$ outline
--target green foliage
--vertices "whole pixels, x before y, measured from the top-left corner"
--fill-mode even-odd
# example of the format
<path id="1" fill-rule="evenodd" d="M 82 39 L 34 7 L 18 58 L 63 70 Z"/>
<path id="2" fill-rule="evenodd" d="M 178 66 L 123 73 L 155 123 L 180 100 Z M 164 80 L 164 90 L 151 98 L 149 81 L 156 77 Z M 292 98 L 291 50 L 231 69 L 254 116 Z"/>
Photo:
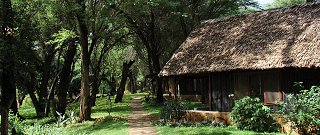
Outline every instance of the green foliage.
<path id="1" fill-rule="evenodd" d="M 244 130 L 263 131 L 267 131 L 269 132 L 276 131 L 276 125 L 271 115 L 271 109 L 268 107 L 263 105 L 259 98 L 255 98 L 245 97 L 241 99 L 236 101 L 231 113 L 231 118 L 235 123 L 237 127 Z"/>
<path id="2" fill-rule="evenodd" d="M 18 135 L 42 135 L 55 134 L 59 134 L 59 130 L 53 129 L 55 128 L 50 125 L 45 125 L 41 124 L 41 122 L 32 123 L 32 125 L 28 124 L 29 123 L 25 121 L 21 121 L 18 116 L 14 115 L 11 113 L 10 112 L 9 119 L 9 129 L 12 134 L 12 128 L 14 128 L 17 134 Z M 43 120 L 46 121 L 46 120 L 47 119 Z"/>
<path id="3" fill-rule="evenodd" d="M 56 49 L 58 48 L 64 43 L 68 40 L 69 40 L 76 37 L 77 36 L 76 33 L 70 30 L 68 30 L 64 28 L 62 28 L 62 29 L 52 35 L 53 40 L 49 40 L 46 44 L 57 44 L 58 46 L 57 45 Z"/>
<path id="4" fill-rule="evenodd" d="M 78 118 L 73 111 L 69 111 L 71 112 L 68 112 L 62 115 L 61 113 L 57 112 L 56 112 L 58 116 L 58 121 L 57 119 L 56 125 L 59 129 L 59 127 L 64 127 L 68 124 L 75 124 L 77 122 Z"/>
<path id="5" fill-rule="evenodd" d="M 36 124 L 32 126 L 26 126 L 25 133 L 23 134 L 30 135 L 57 135 L 62 134 L 61 130 L 59 129 L 54 128 L 54 126 L 48 125 L 42 125 Z"/>
<path id="6" fill-rule="evenodd" d="M 305 0 L 275 0 L 274 2 L 268 5 L 267 4 L 267 8 L 278 8 L 291 6 L 305 3 Z"/>
<path id="7" fill-rule="evenodd" d="M 320 87 L 316 86 L 312 86 L 309 90 L 301 90 L 299 94 L 293 95 L 295 94 L 289 94 L 287 97 L 287 101 L 284 102 L 280 104 L 280 113 L 283 114 L 287 122 L 291 122 L 294 129 L 298 129 L 299 134 L 317 134 L 318 131 L 319 133 L 320 125 Z"/>
<path id="8" fill-rule="evenodd" d="M 185 114 L 186 106 L 185 102 L 181 102 L 176 100 L 167 100 L 166 102 L 165 100 L 163 107 L 160 112 L 160 117 L 165 123 L 167 122 L 174 121 L 178 121 L 182 120 L 182 119 Z"/>
<path id="9" fill-rule="evenodd" d="M 14 129 L 15 127 L 15 130 L 18 135 L 23 135 L 25 131 L 23 123 L 22 125 L 21 122 L 18 116 L 13 114 L 14 113 L 10 113 L 9 116 L 9 129 L 10 131 L 8 132 L 13 132 L 11 131 L 13 127 Z"/>

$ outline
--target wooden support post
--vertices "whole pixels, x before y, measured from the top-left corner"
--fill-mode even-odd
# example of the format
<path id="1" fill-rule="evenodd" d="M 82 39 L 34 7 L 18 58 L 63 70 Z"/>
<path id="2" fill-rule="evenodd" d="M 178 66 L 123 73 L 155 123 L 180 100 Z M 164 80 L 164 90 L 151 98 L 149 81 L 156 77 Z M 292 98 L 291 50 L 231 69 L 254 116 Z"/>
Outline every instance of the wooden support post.
<path id="1" fill-rule="evenodd" d="M 209 93 L 208 96 L 209 94 L 209 111 L 212 111 L 212 75 L 210 72 L 209 76 L 209 80 L 208 78 L 209 82 L 209 91 L 208 89 Z"/>
<path id="2" fill-rule="evenodd" d="M 176 92 L 174 91 L 176 91 L 175 86 L 175 81 L 174 77 L 170 77 L 169 80 L 169 89 L 170 95 L 168 95 L 174 99 L 176 98 L 175 95 Z"/>

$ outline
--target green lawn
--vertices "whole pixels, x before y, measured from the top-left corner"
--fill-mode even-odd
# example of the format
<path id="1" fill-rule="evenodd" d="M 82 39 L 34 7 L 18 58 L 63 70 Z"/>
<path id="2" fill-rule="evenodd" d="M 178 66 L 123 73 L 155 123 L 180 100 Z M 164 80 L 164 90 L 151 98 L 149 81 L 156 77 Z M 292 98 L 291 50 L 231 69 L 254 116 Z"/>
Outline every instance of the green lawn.
<path id="1" fill-rule="evenodd" d="M 126 93 L 123 99 L 123 103 L 118 103 L 116 104 L 112 102 L 112 108 L 110 110 L 110 103 L 111 102 L 107 102 L 107 97 L 97 98 L 96 106 L 92 107 L 92 116 L 95 120 L 75 124 L 69 123 L 64 127 L 57 127 L 55 121 L 52 117 L 48 118 L 40 119 L 28 119 L 22 122 L 25 126 L 28 134 L 41 134 L 77 135 L 85 134 L 100 135 L 128 135 L 128 125 L 127 118 L 129 114 L 130 110 L 129 102 L 131 98 L 137 97 L 141 97 L 145 95 L 145 93 L 131 94 Z M 23 105 L 19 109 L 20 114 L 25 117 L 30 118 L 34 117 L 36 114 L 35 110 L 32 105 L 32 102 L 27 98 Z M 67 111 L 79 112 L 79 103 L 77 102 L 68 106 Z M 108 112 L 109 108 L 111 117 L 110 117 Z"/>

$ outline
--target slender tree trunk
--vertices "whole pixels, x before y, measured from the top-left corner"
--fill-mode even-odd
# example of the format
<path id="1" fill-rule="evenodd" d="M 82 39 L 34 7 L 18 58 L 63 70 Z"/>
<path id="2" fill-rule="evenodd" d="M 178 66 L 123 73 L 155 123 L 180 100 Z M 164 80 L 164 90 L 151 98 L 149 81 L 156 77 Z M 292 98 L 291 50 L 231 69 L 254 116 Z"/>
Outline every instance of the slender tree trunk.
<path id="1" fill-rule="evenodd" d="M 45 108 L 45 116 L 48 117 L 51 110 L 50 108 L 52 103 L 53 101 L 54 103 L 55 88 L 58 81 L 58 78 L 61 72 L 59 71 L 60 63 L 60 58 L 63 50 L 64 49 L 60 48 L 57 61 L 56 72 L 57 72 L 52 84 L 49 90 L 49 94 L 46 101 Z M 55 112 L 56 110 L 55 111 L 55 106 L 52 106 L 54 114 L 57 116 Z"/>
<path id="2" fill-rule="evenodd" d="M 46 104 L 44 105 L 46 105 L 45 108 L 45 116 L 48 117 L 50 112 L 51 101 L 53 102 L 54 99 L 55 87 L 57 83 L 58 79 L 58 74 L 54 79 L 53 83 L 50 88 L 48 97 L 47 98 Z"/>
<path id="3" fill-rule="evenodd" d="M 10 108 L 12 103 L 16 96 L 16 90 L 14 72 L 15 67 L 14 62 L 14 52 L 13 47 L 14 49 L 13 28 L 13 13 L 11 5 L 11 0 L 2 0 L 2 16 L 3 24 L 2 28 L 1 33 L 4 38 L 3 37 L 4 52 L 1 52 L 3 56 L 4 56 L 1 65 L 4 66 L 0 68 L 2 68 L 1 81 L 1 90 L 2 88 L 1 95 L 1 135 L 8 135 L 8 129 L 9 125 L 8 121 L 9 109 Z"/>
<path id="4" fill-rule="evenodd" d="M 18 102 L 18 104 L 19 102 L 18 107 L 22 105 L 26 95 L 22 95 L 22 97 L 19 97 Z"/>
<path id="5" fill-rule="evenodd" d="M 57 90 L 57 96 L 58 98 L 56 108 L 57 109 L 56 111 L 60 113 L 65 114 L 67 102 L 67 94 L 69 86 L 71 79 L 72 65 L 74 57 L 76 53 L 76 46 L 74 41 L 73 41 L 69 43 L 65 58 L 64 59 L 64 64 L 62 68 L 62 70 L 59 76 L 60 80 Z"/>
<path id="6" fill-rule="evenodd" d="M 81 122 L 87 120 L 89 120 L 91 117 L 90 95 L 89 78 L 89 69 L 90 59 L 90 55 L 88 51 L 88 30 L 85 19 L 84 14 L 85 16 L 85 1 L 83 0 L 77 0 L 78 4 L 81 6 L 80 13 L 77 14 L 77 18 L 80 35 L 81 53 L 81 82 L 80 101 L 80 110 L 79 121 Z"/>
<path id="7" fill-rule="evenodd" d="M 41 109 L 39 113 L 40 117 L 45 116 L 46 99 L 48 95 L 48 88 L 50 76 L 51 69 L 51 65 L 53 61 L 55 55 L 54 48 L 53 46 L 50 46 L 47 50 L 48 53 L 45 56 L 45 62 L 43 64 L 42 69 L 41 82 L 39 92 L 39 102 L 41 106 Z"/>
<path id="8" fill-rule="evenodd" d="M 115 102 L 116 103 L 122 102 L 123 94 L 124 96 L 125 87 L 128 76 L 129 69 L 131 66 L 135 61 L 130 61 L 129 63 L 125 62 L 123 63 L 122 72 L 121 82 L 120 83 L 119 88 L 118 88 L 116 97 Z"/>
<path id="9" fill-rule="evenodd" d="M 42 109 L 40 104 L 35 94 L 35 79 L 34 75 L 31 75 L 31 79 L 32 80 L 28 81 L 27 87 L 27 91 L 35 108 L 37 115 L 37 117 L 40 117 L 41 116 L 40 113 L 43 109 Z"/>

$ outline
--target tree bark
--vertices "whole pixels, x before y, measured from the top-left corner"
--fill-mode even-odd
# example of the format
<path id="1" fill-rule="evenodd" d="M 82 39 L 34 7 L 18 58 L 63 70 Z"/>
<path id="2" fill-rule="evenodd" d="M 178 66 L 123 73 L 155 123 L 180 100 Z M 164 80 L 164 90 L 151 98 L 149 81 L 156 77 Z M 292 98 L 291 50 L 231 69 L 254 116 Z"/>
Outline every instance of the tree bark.
<path id="1" fill-rule="evenodd" d="M 137 93 L 136 82 L 135 74 L 134 74 L 132 70 L 130 70 L 129 73 L 129 84 L 130 92 L 133 93 Z"/>
<path id="2" fill-rule="evenodd" d="M 52 46 L 54 45 L 50 46 L 45 50 L 47 50 L 45 56 L 45 60 L 42 67 L 42 71 L 40 87 L 39 92 L 39 102 L 41 106 L 41 111 L 40 109 L 39 115 L 40 117 L 45 116 L 45 113 L 46 99 L 48 95 L 48 88 L 50 76 L 51 69 L 51 65 L 53 61 L 55 55 L 54 46 Z"/>
<path id="3" fill-rule="evenodd" d="M 27 87 L 27 91 L 35 108 L 37 116 L 37 117 L 41 117 L 41 114 L 40 114 L 43 109 L 42 109 L 40 104 L 34 92 L 35 92 L 35 79 L 34 75 L 31 75 L 31 79 L 32 80 L 28 81 Z"/>
<path id="4" fill-rule="evenodd" d="M 125 62 L 123 63 L 122 72 L 121 82 L 120 83 L 119 88 L 118 88 L 116 97 L 115 102 L 116 103 L 122 102 L 122 99 L 124 94 L 126 82 L 128 77 L 128 73 L 131 66 L 135 61 L 131 61 L 127 63 L 128 62 Z"/>
<path id="5" fill-rule="evenodd" d="M 1 134 L 4 135 L 8 135 L 8 129 L 9 125 L 8 121 L 9 109 L 10 108 L 12 103 L 16 96 L 16 90 L 14 72 L 15 67 L 14 62 L 14 52 L 13 47 L 14 49 L 13 28 L 13 13 L 11 5 L 11 0 L 2 0 L 2 16 L 3 24 L 2 28 L 1 33 L 3 37 L 4 49 L 2 53 L 3 57 L 4 55 L 1 65 L 2 65 L 1 84 L 1 90 L 2 88 L 1 95 Z"/>
<path id="6" fill-rule="evenodd" d="M 78 26 L 80 34 L 81 54 L 81 82 L 80 101 L 80 111 L 79 120 L 80 122 L 91 119 L 91 115 L 90 96 L 89 77 L 89 69 L 90 59 L 90 55 L 88 51 L 88 30 L 85 19 L 84 15 L 85 9 L 85 1 L 83 0 L 77 0 L 78 3 L 81 8 L 77 15 Z"/>
<path id="7" fill-rule="evenodd" d="M 95 106 L 96 98 L 97 93 L 98 95 L 99 89 L 99 71 L 94 71 L 92 86 L 91 101 L 91 106 Z M 97 70 L 99 70 L 98 68 Z"/>
<path id="8" fill-rule="evenodd" d="M 76 52 L 76 45 L 74 41 L 73 41 L 69 43 L 68 47 L 64 60 L 64 64 L 62 68 L 62 70 L 59 76 L 60 81 L 57 89 L 57 98 L 58 96 L 56 107 L 57 110 L 56 111 L 62 114 L 65 114 L 67 102 L 67 94 L 71 79 L 72 66 L 73 60 L 75 56 Z"/>
<path id="9" fill-rule="evenodd" d="M 114 96 L 116 92 L 116 81 L 113 75 L 110 80 L 108 79 L 106 79 L 106 80 L 108 84 L 111 88 L 111 90 L 109 94 L 112 96 Z"/>
<path id="10" fill-rule="evenodd" d="M 152 52 L 150 57 L 151 57 L 154 70 L 156 75 L 155 76 L 156 82 L 156 86 L 157 90 L 156 99 L 157 103 L 162 103 L 163 101 L 163 96 L 162 79 L 157 75 L 159 74 L 161 70 L 160 61 L 160 55 L 159 57 L 160 51 L 159 42 L 159 38 L 160 37 L 156 38 L 157 34 L 156 33 L 156 22 L 155 15 L 152 9 L 150 11 L 150 44 L 151 52 Z"/>
<path id="11" fill-rule="evenodd" d="M 157 94 L 156 99 L 157 103 L 162 103 L 163 101 L 163 93 L 162 82 L 162 78 L 158 76 L 156 76 L 157 85 L 156 83 L 157 87 Z M 159 69 L 158 72 L 155 73 L 160 73 L 160 71 Z"/>

